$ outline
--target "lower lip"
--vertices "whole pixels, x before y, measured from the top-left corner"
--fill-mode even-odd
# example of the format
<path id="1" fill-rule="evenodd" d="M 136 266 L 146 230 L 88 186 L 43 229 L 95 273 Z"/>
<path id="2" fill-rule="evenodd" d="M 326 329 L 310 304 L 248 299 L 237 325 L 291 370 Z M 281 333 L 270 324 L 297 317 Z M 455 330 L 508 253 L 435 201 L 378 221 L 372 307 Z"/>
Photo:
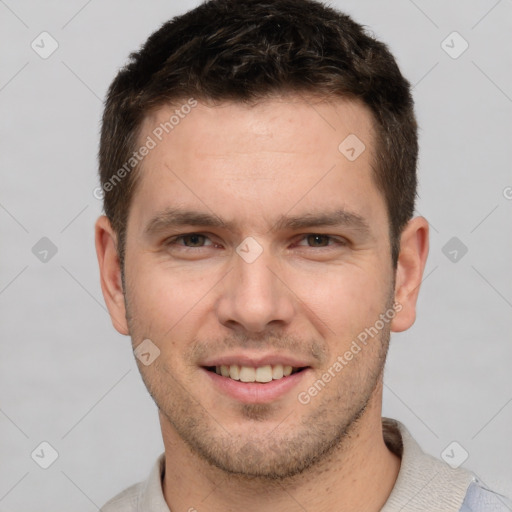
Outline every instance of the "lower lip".
<path id="1" fill-rule="evenodd" d="M 203 368 L 203 370 L 211 380 L 211 381 L 220 391 L 241 402 L 255 404 L 272 402 L 282 397 L 291 391 L 291 389 L 299 384 L 309 370 L 308 368 L 289 376 L 266 383 L 247 383 L 234 380 L 230 378 L 221 376 L 214 372 L 209 371 Z"/>

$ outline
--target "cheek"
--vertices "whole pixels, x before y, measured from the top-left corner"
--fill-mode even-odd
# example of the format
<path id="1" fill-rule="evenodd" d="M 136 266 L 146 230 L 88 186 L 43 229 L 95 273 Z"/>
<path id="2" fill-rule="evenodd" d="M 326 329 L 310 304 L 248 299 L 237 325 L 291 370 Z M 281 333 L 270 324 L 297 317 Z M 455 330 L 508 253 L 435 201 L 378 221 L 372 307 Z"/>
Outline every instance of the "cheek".
<path id="1" fill-rule="evenodd" d="M 140 335 L 158 340 L 167 347 L 183 337 L 192 324 L 196 323 L 201 310 L 205 303 L 205 298 L 215 282 L 183 271 L 183 269 L 171 268 L 167 265 L 156 263 L 152 260 L 145 264 L 141 262 L 133 265 L 129 288 L 130 300 L 130 313 L 133 319 L 135 331 Z"/>
<path id="2" fill-rule="evenodd" d="M 383 275 L 377 265 L 345 265 L 336 267 L 320 276 L 314 278 L 306 275 L 297 276 L 296 286 L 297 294 L 303 301 L 306 306 L 305 315 L 311 310 L 315 315 L 309 314 L 321 334 L 328 338 L 335 336 L 345 339 L 356 334 L 369 325 L 373 325 L 385 306 L 389 292 L 388 276 Z"/>

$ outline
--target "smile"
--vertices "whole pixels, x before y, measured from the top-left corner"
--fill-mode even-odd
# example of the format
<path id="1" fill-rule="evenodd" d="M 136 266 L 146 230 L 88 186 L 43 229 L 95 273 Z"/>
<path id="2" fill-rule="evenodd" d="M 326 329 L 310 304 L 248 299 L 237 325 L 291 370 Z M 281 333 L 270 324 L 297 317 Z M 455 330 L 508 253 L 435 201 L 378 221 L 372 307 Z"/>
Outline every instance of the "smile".
<path id="1" fill-rule="evenodd" d="M 280 380 L 304 369 L 305 368 L 294 367 L 287 365 L 278 364 L 272 365 L 266 365 L 257 367 L 243 366 L 234 364 L 232 365 L 222 365 L 207 367 L 208 370 L 222 376 L 236 381 L 240 381 L 246 383 L 268 383 L 274 380 Z"/>

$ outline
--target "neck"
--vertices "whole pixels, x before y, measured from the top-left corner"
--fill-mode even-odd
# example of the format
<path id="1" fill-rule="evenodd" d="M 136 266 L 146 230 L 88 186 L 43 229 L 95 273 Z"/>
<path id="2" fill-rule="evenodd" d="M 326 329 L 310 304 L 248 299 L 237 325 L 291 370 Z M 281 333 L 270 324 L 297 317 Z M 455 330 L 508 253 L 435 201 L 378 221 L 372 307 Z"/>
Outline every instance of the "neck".
<path id="1" fill-rule="evenodd" d="M 382 383 L 379 384 L 365 412 L 337 448 L 325 458 L 303 473 L 292 478 L 276 481 L 228 474 L 210 465 L 195 454 L 183 442 L 165 419 L 161 417 L 166 457 L 163 487 L 165 497 L 171 511 L 183 510 L 217 512 L 240 509 L 250 512 L 272 509 L 277 512 L 287 512 L 308 510 L 345 512 L 351 510 L 363 510 L 370 512 L 381 510 L 393 488 L 400 468 L 400 459 L 385 446 L 382 431 L 381 408 Z"/>

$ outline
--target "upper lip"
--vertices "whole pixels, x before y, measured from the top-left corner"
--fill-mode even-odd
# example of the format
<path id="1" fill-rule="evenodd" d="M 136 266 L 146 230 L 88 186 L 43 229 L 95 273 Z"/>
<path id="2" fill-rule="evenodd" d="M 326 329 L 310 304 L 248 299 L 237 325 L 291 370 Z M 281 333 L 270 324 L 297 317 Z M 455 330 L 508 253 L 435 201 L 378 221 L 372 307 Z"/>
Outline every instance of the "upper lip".
<path id="1" fill-rule="evenodd" d="M 235 365 L 255 368 L 269 365 L 274 366 L 276 365 L 291 366 L 295 368 L 301 368 L 310 366 L 309 363 L 288 355 L 270 354 L 258 356 L 252 356 L 245 354 L 231 354 L 223 356 L 213 357 L 201 362 L 200 366 L 206 367 L 223 366 L 228 366 Z"/>

